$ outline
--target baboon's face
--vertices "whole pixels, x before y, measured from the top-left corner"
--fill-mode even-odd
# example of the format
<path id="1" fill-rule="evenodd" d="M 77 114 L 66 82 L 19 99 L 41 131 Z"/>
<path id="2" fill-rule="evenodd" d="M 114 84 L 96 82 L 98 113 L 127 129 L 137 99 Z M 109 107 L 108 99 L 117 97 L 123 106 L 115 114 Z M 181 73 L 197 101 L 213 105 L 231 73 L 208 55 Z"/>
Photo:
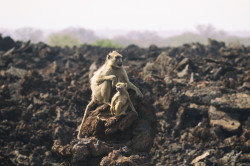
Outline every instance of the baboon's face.
<path id="1" fill-rule="evenodd" d="M 127 83 L 119 82 L 116 84 L 116 90 L 119 91 L 122 89 L 126 89 L 127 87 Z"/>
<path id="2" fill-rule="evenodd" d="M 107 55 L 107 60 L 108 64 L 112 66 L 112 67 L 121 68 L 122 66 L 122 55 L 115 51 L 112 52 Z"/>

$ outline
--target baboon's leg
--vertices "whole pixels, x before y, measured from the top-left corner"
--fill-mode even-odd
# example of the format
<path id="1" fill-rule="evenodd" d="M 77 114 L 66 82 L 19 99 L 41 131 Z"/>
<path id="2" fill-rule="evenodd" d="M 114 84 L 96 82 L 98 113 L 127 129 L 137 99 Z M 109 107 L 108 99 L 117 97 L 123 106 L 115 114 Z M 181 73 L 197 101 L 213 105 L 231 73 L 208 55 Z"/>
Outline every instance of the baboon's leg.
<path id="1" fill-rule="evenodd" d="M 116 116 L 119 116 L 121 112 L 122 107 L 122 103 L 121 102 L 117 102 L 115 106 Z"/>
<path id="2" fill-rule="evenodd" d="M 89 113 L 90 109 L 95 103 L 96 102 L 92 99 L 88 105 L 87 106 L 84 113 L 84 116 L 80 125 L 77 137 L 79 140 L 82 130 L 83 124 L 85 121 Z"/>
<path id="3" fill-rule="evenodd" d="M 111 115 L 114 115 L 114 106 L 112 105 L 111 104 L 110 109 Z"/>
<path id="4" fill-rule="evenodd" d="M 105 81 L 100 85 L 102 86 L 101 89 L 101 93 L 100 97 L 101 97 L 99 101 L 101 101 L 101 102 L 110 106 L 111 105 L 110 103 L 111 89 L 112 91 L 111 82 L 109 81 Z"/>

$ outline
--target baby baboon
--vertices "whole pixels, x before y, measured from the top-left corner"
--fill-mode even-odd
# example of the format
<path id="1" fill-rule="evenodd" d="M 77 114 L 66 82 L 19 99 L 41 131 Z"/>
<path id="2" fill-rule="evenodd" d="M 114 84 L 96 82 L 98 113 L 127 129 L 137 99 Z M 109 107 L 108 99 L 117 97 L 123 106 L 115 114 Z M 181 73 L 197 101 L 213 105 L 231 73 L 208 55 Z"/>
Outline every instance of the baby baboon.
<path id="1" fill-rule="evenodd" d="M 80 138 L 80 136 L 82 129 L 83 124 L 87 117 L 89 113 L 89 111 L 92 106 L 97 103 L 104 103 L 110 105 L 111 95 L 111 93 L 115 86 L 118 81 L 127 83 L 127 87 L 135 91 L 138 96 L 142 97 L 143 95 L 139 89 L 134 84 L 130 82 L 126 71 L 125 70 L 122 65 L 122 55 L 115 51 L 113 51 L 107 55 L 106 60 L 103 66 L 100 67 L 94 74 L 90 81 L 91 85 L 92 94 L 92 98 L 90 102 L 87 106 L 85 110 L 84 116 L 81 123 L 77 137 Z"/>
<path id="2" fill-rule="evenodd" d="M 125 114 L 126 111 L 129 105 L 131 108 L 131 110 L 137 114 L 137 113 L 130 99 L 129 92 L 128 94 L 127 87 L 127 83 L 118 82 L 116 85 L 116 89 L 118 92 L 112 97 L 110 109 L 112 115 L 113 114 L 117 116 L 124 114 Z"/>

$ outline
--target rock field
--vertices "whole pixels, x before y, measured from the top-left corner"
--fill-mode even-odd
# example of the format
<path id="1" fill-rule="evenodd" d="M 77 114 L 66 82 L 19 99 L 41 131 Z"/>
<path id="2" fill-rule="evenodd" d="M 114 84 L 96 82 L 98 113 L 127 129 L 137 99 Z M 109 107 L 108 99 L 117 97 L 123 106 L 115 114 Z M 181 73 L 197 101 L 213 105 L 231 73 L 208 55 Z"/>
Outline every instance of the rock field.
<path id="1" fill-rule="evenodd" d="M 173 48 L 169 47 L 162 48 L 152 45 L 148 48 L 140 48 L 135 45 L 131 45 L 118 51 L 124 56 L 124 66 L 130 79 L 144 94 L 143 98 L 137 97 L 133 91 L 129 90 L 130 96 L 139 115 L 137 118 L 130 110 L 126 115 L 117 117 L 109 115 L 109 106 L 97 105 L 92 110 L 84 125 L 83 138 L 76 139 L 77 132 L 86 106 L 90 100 L 91 94 L 89 79 L 98 68 L 104 63 L 106 56 L 113 48 L 103 48 L 86 45 L 79 47 L 69 48 L 51 47 L 43 43 L 34 44 L 14 41 L 9 37 L 0 37 L 0 166 L 35 166 L 39 165 L 52 166 L 107 166 L 111 165 L 126 166 L 154 166 L 193 166 L 250 166 L 250 47 L 235 45 L 226 46 L 224 43 L 209 39 L 207 45 L 202 45 L 198 43 L 186 44 L 180 47 Z"/>

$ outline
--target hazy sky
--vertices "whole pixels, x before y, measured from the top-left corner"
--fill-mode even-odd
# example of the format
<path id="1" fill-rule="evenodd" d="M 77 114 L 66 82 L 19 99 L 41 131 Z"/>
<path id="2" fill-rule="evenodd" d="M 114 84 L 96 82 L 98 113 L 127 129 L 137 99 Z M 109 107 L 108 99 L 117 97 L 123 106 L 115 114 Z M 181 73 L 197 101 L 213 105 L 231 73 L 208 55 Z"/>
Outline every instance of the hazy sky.
<path id="1" fill-rule="evenodd" d="M 83 27 L 89 29 L 114 29 L 137 30 L 193 30 L 197 24 L 213 24 L 216 28 L 226 30 L 250 30 L 250 0 L 0 0 L 0 28 L 9 28 L 32 27 L 44 29 L 62 29 L 68 27 Z"/>

